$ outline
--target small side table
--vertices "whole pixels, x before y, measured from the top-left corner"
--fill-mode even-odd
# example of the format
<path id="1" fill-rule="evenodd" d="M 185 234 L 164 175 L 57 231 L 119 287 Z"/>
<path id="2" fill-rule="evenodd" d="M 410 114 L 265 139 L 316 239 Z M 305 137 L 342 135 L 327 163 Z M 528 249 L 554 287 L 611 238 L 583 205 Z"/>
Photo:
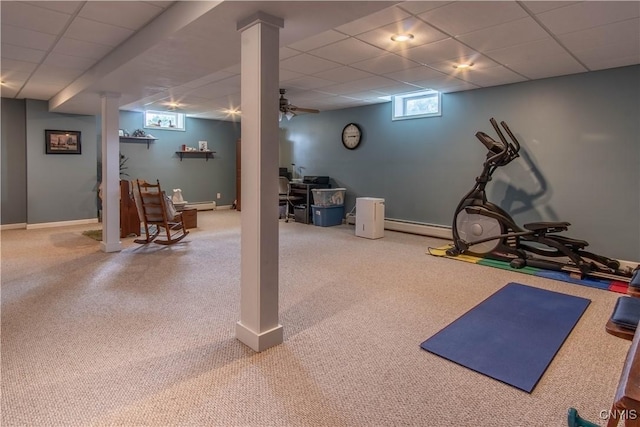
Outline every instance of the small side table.
<path id="1" fill-rule="evenodd" d="M 197 209 L 195 208 L 185 208 L 181 210 L 183 220 L 185 228 L 188 229 L 193 228 L 197 228 Z"/>

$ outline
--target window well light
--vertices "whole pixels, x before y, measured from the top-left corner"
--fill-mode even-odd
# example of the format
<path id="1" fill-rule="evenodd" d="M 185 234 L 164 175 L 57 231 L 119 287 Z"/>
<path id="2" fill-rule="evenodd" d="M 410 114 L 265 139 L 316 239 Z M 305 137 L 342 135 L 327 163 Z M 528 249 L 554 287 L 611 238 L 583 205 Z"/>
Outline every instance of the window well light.
<path id="1" fill-rule="evenodd" d="M 392 36 L 391 39 L 392 40 L 396 42 L 405 42 L 413 39 L 415 37 L 411 34 L 396 34 Z"/>

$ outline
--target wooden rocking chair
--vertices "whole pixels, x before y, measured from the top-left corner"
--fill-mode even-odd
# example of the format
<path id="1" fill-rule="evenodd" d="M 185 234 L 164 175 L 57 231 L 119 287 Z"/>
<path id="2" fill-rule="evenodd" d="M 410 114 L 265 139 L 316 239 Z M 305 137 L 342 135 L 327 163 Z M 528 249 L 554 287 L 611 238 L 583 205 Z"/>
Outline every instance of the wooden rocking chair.
<path id="1" fill-rule="evenodd" d="M 141 219 L 144 221 L 145 235 L 147 237 L 134 240 L 135 243 L 146 244 L 152 242 L 165 245 L 170 245 L 178 242 L 184 238 L 189 233 L 185 228 L 181 213 L 175 211 L 170 201 L 160 187 L 159 181 L 155 184 L 151 184 L 141 180 L 136 180 L 136 185 L 138 192 L 136 195 L 136 201 L 140 206 Z M 162 237 L 166 234 L 166 238 Z"/>

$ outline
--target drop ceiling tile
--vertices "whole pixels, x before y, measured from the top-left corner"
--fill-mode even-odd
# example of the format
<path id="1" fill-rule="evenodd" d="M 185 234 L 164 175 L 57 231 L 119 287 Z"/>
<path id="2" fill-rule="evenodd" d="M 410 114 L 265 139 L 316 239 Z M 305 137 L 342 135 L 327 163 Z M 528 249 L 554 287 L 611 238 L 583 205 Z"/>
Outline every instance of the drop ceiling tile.
<path id="1" fill-rule="evenodd" d="M 454 59 L 460 57 L 472 56 L 477 54 L 477 52 L 454 39 L 451 38 L 399 52 L 398 54 L 420 63 L 422 64 L 437 63 L 445 60 Z"/>
<path id="2" fill-rule="evenodd" d="M 67 14 L 41 8 L 30 4 L 17 1 L 0 1 L 1 11 L 1 19 L 2 25 L 7 24 L 53 35 L 59 34 L 64 28 L 71 16 Z"/>
<path id="3" fill-rule="evenodd" d="M 373 91 L 361 91 L 363 92 L 358 92 L 349 94 L 349 97 L 354 99 L 363 100 L 373 100 L 376 102 L 381 102 L 380 97 L 384 96 L 377 92 Z"/>
<path id="4" fill-rule="evenodd" d="M 429 43 L 447 38 L 448 36 L 420 20 L 415 18 L 410 18 L 361 34 L 355 38 L 389 51 L 405 50 L 410 48 Z M 414 38 L 405 42 L 396 42 L 390 39 L 392 36 L 398 34 L 408 34 L 412 34 Z"/>
<path id="5" fill-rule="evenodd" d="M 397 6 L 406 11 L 415 15 L 452 3 L 451 1 L 405 1 L 401 4 Z"/>
<path id="6" fill-rule="evenodd" d="M 442 74 L 441 72 L 434 70 L 425 66 L 420 66 L 398 71 L 393 73 L 385 74 L 385 77 L 398 81 L 412 83 L 418 81 L 426 80 L 432 78 L 440 77 Z"/>
<path id="7" fill-rule="evenodd" d="M 526 1 L 522 2 L 532 13 L 537 14 L 551 10 L 559 8 L 578 3 L 577 1 Z"/>
<path id="8" fill-rule="evenodd" d="M 305 39 L 289 45 L 288 47 L 295 50 L 304 52 L 318 48 L 348 38 L 349 36 L 334 30 L 330 30 Z"/>
<path id="9" fill-rule="evenodd" d="M 439 79 L 429 80 L 422 82 L 415 82 L 421 89 L 418 90 L 425 90 L 429 89 L 438 91 L 443 92 L 445 89 L 448 90 L 451 88 L 466 85 L 470 85 L 470 83 L 452 77 Z M 478 87 L 475 84 L 474 87 Z"/>
<path id="10" fill-rule="evenodd" d="M 68 28 L 64 37 L 110 46 L 116 46 L 132 35 L 135 31 L 121 27 L 106 24 L 79 17 L 76 17 Z"/>
<path id="11" fill-rule="evenodd" d="M 46 53 L 45 51 L 23 47 L 16 46 L 6 43 L 3 39 L 1 46 L 1 52 L 2 60 L 7 59 L 11 59 L 21 61 L 29 62 L 37 64 L 41 62 L 44 57 Z"/>
<path id="12" fill-rule="evenodd" d="M 94 21 L 135 30 L 139 29 L 164 10 L 163 8 L 141 1 L 129 1 L 119 2 L 115 7 L 112 2 L 94 1 L 88 1 L 81 10 L 78 16 Z"/>
<path id="13" fill-rule="evenodd" d="M 315 78 L 316 77 L 330 81 L 332 83 L 343 83 L 361 79 L 367 78 L 372 76 L 372 74 L 364 71 L 346 66 L 342 67 L 336 68 L 315 74 Z"/>
<path id="14" fill-rule="evenodd" d="M 50 82 L 30 82 L 19 92 L 20 98 L 44 100 L 48 100 L 54 96 L 66 86 L 66 84 L 54 84 Z"/>
<path id="15" fill-rule="evenodd" d="M 67 85 L 80 75 L 82 74 L 83 70 L 74 69 L 42 64 L 33 74 L 28 84 L 34 83 L 41 84 L 49 83 L 55 86 L 58 85 Z"/>
<path id="16" fill-rule="evenodd" d="M 285 85 L 287 89 L 288 88 L 305 89 L 305 90 L 321 88 L 335 84 L 335 82 L 312 76 L 303 76 L 301 77 L 292 79 L 282 82 L 281 86 Z"/>
<path id="17" fill-rule="evenodd" d="M 423 89 L 418 85 L 400 82 L 395 82 L 391 84 L 384 87 L 378 87 L 369 89 L 381 94 L 381 96 L 386 95 L 394 95 L 414 92 Z"/>
<path id="18" fill-rule="evenodd" d="M 640 63 L 640 40 L 635 47 L 628 44 L 624 45 L 616 45 L 616 44 L 605 46 L 597 46 L 584 50 L 574 52 L 577 58 L 590 68 L 592 64 L 604 63 L 610 61 L 614 62 L 618 58 L 628 58 L 635 57 L 637 61 L 636 63 Z M 627 62 L 626 60 L 622 62 Z"/>
<path id="19" fill-rule="evenodd" d="M 527 14 L 516 2 L 492 1 L 457 1 L 419 15 L 420 18 L 431 24 L 435 27 L 453 36 L 457 36 L 493 26 L 516 20 L 527 16 Z"/>
<path id="20" fill-rule="evenodd" d="M 457 75 L 463 72 L 464 69 L 457 68 L 458 65 L 463 64 L 472 64 L 473 70 L 486 69 L 500 65 L 492 60 L 482 55 L 478 54 L 473 56 L 460 57 L 455 59 L 429 64 L 430 67 L 447 74 L 453 75 Z"/>
<path id="21" fill-rule="evenodd" d="M 352 36 L 363 33 L 388 24 L 407 18 L 411 15 L 397 7 L 393 6 L 369 15 L 365 17 L 351 22 L 338 27 L 335 29 L 341 32 Z"/>
<path id="22" fill-rule="evenodd" d="M 43 64 L 44 65 L 51 65 L 63 68 L 72 68 L 82 70 L 86 70 L 92 66 L 96 61 L 94 59 L 68 55 L 57 53 L 51 52 L 47 57 Z"/>
<path id="23" fill-rule="evenodd" d="M 8 25 L 3 23 L 0 29 L 1 32 L 0 39 L 3 43 L 7 43 L 12 45 L 41 50 L 48 51 L 56 40 L 54 35 Z"/>
<path id="24" fill-rule="evenodd" d="M 455 83 L 450 86 L 442 87 L 436 89 L 443 93 L 452 93 L 462 91 L 471 90 L 475 89 L 480 88 L 480 86 L 472 84 L 473 83 L 463 82 L 460 83 Z M 442 108 L 446 108 L 446 101 L 442 102 L 445 106 Z"/>
<path id="25" fill-rule="evenodd" d="M 636 53 L 636 55 L 625 57 L 617 57 L 604 59 L 600 58 L 584 61 L 590 70 L 600 70 L 604 69 L 636 65 L 640 63 L 640 58 Z"/>
<path id="26" fill-rule="evenodd" d="M 526 78 L 501 66 L 497 67 L 493 67 L 485 70 L 474 70 L 463 76 L 462 75 L 458 76 L 459 79 L 482 87 L 493 86 L 518 82 L 527 80 Z"/>
<path id="27" fill-rule="evenodd" d="M 531 79 L 539 79 L 556 76 L 579 73 L 589 71 L 565 51 L 558 54 L 547 56 L 530 57 L 520 62 L 511 62 L 508 64 L 509 68 Z"/>
<path id="28" fill-rule="evenodd" d="M 595 49 L 618 48 L 638 51 L 638 46 L 640 42 L 640 19 L 632 19 L 625 21 L 596 27 L 559 36 L 560 41 L 572 52 L 580 52 Z"/>
<path id="29" fill-rule="evenodd" d="M 614 2 L 602 1 L 586 1 L 539 14 L 537 17 L 547 28 L 557 35 L 565 34 L 586 29 L 629 19 L 640 16 L 640 2 L 636 1 L 618 1 Z"/>
<path id="30" fill-rule="evenodd" d="M 235 74 L 225 71 L 218 71 L 213 73 L 212 73 L 201 78 L 182 84 L 188 88 L 195 88 L 211 83 L 225 79 L 234 76 Z"/>
<path id="31" fill-rule="evenodd" d="M 294 56 L 301 54 L 302 52 L 292 49 L 288 47 L 281 47 L 279 51 L 279 59 L 281 60 Z"/>
<path id="32" fill-rule="evenodd" d="M 10 72 L 17 73 L 24 73 L 29 74 L 35 70 L 37 66 L 35 63 L 16 60 L 8 59 L 3 58 L 0 64 L 3 75 Z"/>
<path id="33" fill-rule="evenodd" d="M 286 81 L 303 77 L 306 75 L 292 71 L 284 69 L 280 69 L 279 72 L 279 81 Z"/>
<path id="34" fill-rule="evenodd" d="M 58 42 L 54 47 L 53 52 L 63 54 L 95 59 L 100 59 L 110 52 L 114 47 L 95 43 L 63 37 Z"/>
<path id="35" fill-rule="evenodd" d="M 26 3 L 39 7 L 51 10 L 68 14 L 73 14 L 85 2 L 79 1 L 50 1 L 30 1 Z"/>
<path id="36" fill-rule="evenodd" d="M 347 65 L 360 61 L 382 55 L 385 53 L 382 49 L 375 47 L 354 38 L 350 38 L 310 51 L 309 53 L 315 56 L 342 64 Z"/>
<path id="37" fill-rule="evenodd" d="M 282 68 L 304 74 L 313 74 L 333 68 L 338 68 L 340 64 L 307 54 L 302 54 L 287 59 L 280 62 L 281 69 Z"/>
<path id="38" fill-rule="evenodd" d="M 351 64 L 351 67 L 363 70 L 376 74 L 385 74 L 400 70 L 417 66 L 418 64 L 405 57 L 390 53 L 389 53 L 370 59 Z"/>
<path id="39" fill-rule="evenodd" d="M 458 39 L 475 49 L 482 52 L 520 44 L 536 40 L 547 38 L 548 36 L 547 32 L 542 28 L 531 18 L 525 18 L 488 28 L 472 32 L 459 37 Z"/>
<path id="40" fill-rule="evenodd" d="M 371 90 L 380 90 L 381 88 L 390 87 L 398 84 L 398 82 L 381 76 L 376 76 L 356 81 L 329 86 L 322 88 L 321 92 L 339 95 L 349 95 L 347 94 Z"/>
<path id="41" fill-rule="evenodd" d="M 3 85 L 4 86 L 0 86 L 0 96 L 3 98 L 14 98 L 18 93 L 19 88 L 7 86 Z"/>
<path id="42" fill-rule="evenodd" d="M 491 58 L 503 64 L 508 65 L 511 63 L 520 62 L 533 61 L 537 58 L 546 57 L 566 53 L 565 49 L 556 41 L 550 37 L 499 49 L 486 51 L 485 54 Z"/>

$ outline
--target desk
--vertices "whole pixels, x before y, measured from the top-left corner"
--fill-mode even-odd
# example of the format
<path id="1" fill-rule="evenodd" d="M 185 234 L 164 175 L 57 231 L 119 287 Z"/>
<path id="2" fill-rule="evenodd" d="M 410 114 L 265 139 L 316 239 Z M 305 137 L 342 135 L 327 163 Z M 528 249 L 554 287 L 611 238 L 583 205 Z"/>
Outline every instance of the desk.
<path id="1" fill-rule="evenodd" d="M 290 183 L 290 197 L 302 197 L 298 205 L 304 205 L 306 212 L 302 218 L 302 223 L 308 224 L 312 222 L 311 204 L 313 204 L 313 198 L 311 190 L 314 189 L 327 189 L 331 187 L 328 183 L 328 177 L 326 178 L 327 184 L 323 184 L 304 182 L 301 183 L 295 182 Z"/>
<path id="2" fill-rule="evenodd" d="M 625 362 L 623 368 L 617 390 L 614 398 L 614 402 L 610 411 L 607 427 L 617 427 L 620 420 L 624 420 L 626 427 L 640 427 L 640 354 L 638 351 L 640 340 L 640 333 L 636 333 L 634 337 Z"/>

